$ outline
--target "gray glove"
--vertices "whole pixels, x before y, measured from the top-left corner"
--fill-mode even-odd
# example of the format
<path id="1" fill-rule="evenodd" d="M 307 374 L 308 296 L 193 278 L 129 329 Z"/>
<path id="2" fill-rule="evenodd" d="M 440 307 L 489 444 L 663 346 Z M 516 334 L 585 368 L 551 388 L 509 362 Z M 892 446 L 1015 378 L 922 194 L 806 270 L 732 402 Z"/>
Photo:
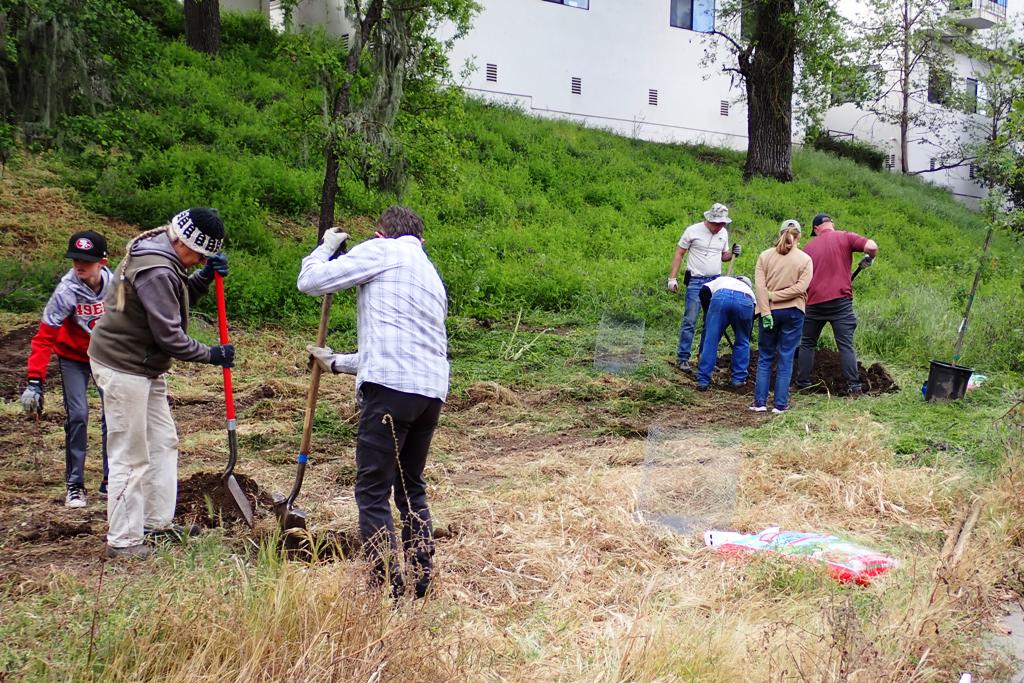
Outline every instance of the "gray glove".
<path id="1" fill-rule="evenodd" d="M 870 267 L 873 263 L 874 257 L 870 255 L 865 255 L 861 260 L 857 266 L 862 269 Z"/>
<path id="2" fill-rule="evenodd" d="M 25 389 L 20 398 L 21 403 L 26 413 L 31 414 L 36 413 L 41 415 L 43 410 L 43 387 L 42 380 L 36 379 L 30 379 Z"/>
<path id="3" fill-rule="evenodd" d="M 332 255 L 339 250 L 337 249 L 349 238 L 349 234 L 340 229 L 342 228 L 334 227 L 324 233 L 322 240 L 322 244 L 327 247 Z"/>
<path id="4" fill-rule="evenodd" d="M 731 252 L 734 257 L 739 257 L 742 252 L 742 248 L 740 244 L 734 243 L 732 247 Z"/>
<path id="5" fill-rule="evenodd" d="M 322 371 L 334 373 L 335 372 L 333 364 L 334 356 L 333 350 L 329 347 L 320 347 L 310 344 L 306 348 L 310 355 L 310 366 L 315 361 L 320 367 Z"/>

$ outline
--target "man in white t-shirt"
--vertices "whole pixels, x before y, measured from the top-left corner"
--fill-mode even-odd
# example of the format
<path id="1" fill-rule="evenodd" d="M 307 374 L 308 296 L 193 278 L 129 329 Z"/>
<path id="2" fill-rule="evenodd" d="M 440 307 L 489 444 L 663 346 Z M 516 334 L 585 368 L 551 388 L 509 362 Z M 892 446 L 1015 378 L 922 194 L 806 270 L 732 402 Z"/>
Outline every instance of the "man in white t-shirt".
<path id="1" fill-rule="evenodd" d="M 730 382 L 735 389 L 741 387 L 747 380 L 749 365 L 749 350 L 755 304 L 755 298 L 751 281 L 745 276 L 733 277 L 725 276 L 706 283 L 702 288 L 701 296 L 710 299 L 705 315 L 704 337 L 697 369 L 697 389 L 704 392 L 709 388 L 713 371 L 717 362 L 719 344 L 727 326 L 732 327 L 734 334 Z"/>
<path id="2" fill-rule="evenodd" d="M 691 348 L 700 310 L 699 293 L 702 286 L 721 275 L 722 262 L 730 260 L 741 253 L 741 246 L 735 243 L 730 251 L 728 244 L 728 232 L 725 227 L 731 220 L 726 206 L 716 202 L 704 215 L 705 221 L 688 226 L 680 238 L 670 270 L 667 287 L 671 293 L 679 292 L 677 277 L 684 255 L 686 256 L 686 273 L 684 277 L 685 295 L 685 304 L 677 351 L 677 367 L 686 372 L 691 372 L 690 360 Z"/>

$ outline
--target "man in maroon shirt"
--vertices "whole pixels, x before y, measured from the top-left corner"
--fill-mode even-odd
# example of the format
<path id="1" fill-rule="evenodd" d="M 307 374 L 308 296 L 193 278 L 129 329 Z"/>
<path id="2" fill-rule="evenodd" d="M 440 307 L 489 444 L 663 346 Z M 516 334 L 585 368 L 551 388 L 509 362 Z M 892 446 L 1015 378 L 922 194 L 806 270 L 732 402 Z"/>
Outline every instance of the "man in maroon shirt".
<path id="1" fill-rule="evenodd" d="M 851 396 L 859 396 L 862 390 L 858 373 L 858 365 L 853 342 L 857 321 L 853 308 L 851 274 L 852 253 L 863 252 L 874 258 L 878 253 L 878 245 L 872 240 L 855 233 L 836 230 L 831 218 L 826 214 L 818 214 L 812 221 L 812 234 L 817 236 L 807 243 L 803 250 L 812 258 L 813 275 L 809 288 L 802 338 L 799 349 L 797 383 L 798 388 L 809 387 L 817 342 L 826 322 L 831 324 L 840 356 L 841 367 Z"/>

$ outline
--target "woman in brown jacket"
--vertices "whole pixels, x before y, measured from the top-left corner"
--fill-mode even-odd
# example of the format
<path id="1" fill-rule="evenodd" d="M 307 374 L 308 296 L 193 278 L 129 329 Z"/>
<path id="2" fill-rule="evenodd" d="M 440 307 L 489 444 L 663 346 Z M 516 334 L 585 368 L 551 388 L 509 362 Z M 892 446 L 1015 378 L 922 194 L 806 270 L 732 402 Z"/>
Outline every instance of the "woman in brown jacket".
<path id="1" fill-rule="evenodd" d="M 758 351 L 759 353 L 754 392 L 754 401 L 749 410 L 757 412 L 766 412 L 773 363 L 778 359 L 775 383 L 773 414 L 789 410 L 789 386 L 793 369 L 794 355 L 801 339 L 808 287 L 812 277 L 812 260 L 798 246 L 801 235 L 801 227 L 797 221 L 790 219 L 781 224 L 778 239 L 774 247 L 764 251 L 758 257 L 755 274 L 756 314 L 760 315 Z"/>

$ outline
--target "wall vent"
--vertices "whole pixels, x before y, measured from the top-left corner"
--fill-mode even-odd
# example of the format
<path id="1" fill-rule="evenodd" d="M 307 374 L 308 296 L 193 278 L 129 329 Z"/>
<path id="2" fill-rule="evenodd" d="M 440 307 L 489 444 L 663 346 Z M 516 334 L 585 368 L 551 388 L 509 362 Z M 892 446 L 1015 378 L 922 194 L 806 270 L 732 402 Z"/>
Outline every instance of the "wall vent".
<path id="1" fill-rule="evenodd" d="M 582 95 L 582 82 L 580 77 L 571 77 L 571 93 L 577 95 Z"/>
<path id="2" fill-rule="evenodd" d="M 896 153 L 891 153 L 886 156 L 885 167 L 890 170 L 895 169 L 896 163 Z"/>
<path id="3" fill-rule="evenodd" d="M 341 35 L 341 40 L 344 52 L 348 52 L 350 48 L 350 34 L 346 33 Z"/>
<path id="4" fill-rule="evenodd" d="M 968 171 L 969 179 L 974 180 L 976 179 L 976 175 L 977 169 L 975 163 L 970 163 Z"/>
<path id="5" fill-rule="evenodd" d="M 929 169 L 930 171 L 934 171 L 936 167 L 937 161 L 935 157 L 929 159 Z"/>
<path id="6" fill-rule="evenodd" d="M 722 100 L 720 103 L 720 116 L 728 116 L 729 114 L 730 105 L 728 101 Z"/>
<path id="7" fill-rule="evenodd" d="M 498 71 L 496 64 L 488 63 L 486 66 L 486 82 L 494 82 L 496 83 L 498 79 L 497 75 Z"/>
<path id="8" fill-rule="evenodd" d="M 652 106 L 658 106 L 658 89 L 649 89 L 648 98 L 648 104 Z"/>

